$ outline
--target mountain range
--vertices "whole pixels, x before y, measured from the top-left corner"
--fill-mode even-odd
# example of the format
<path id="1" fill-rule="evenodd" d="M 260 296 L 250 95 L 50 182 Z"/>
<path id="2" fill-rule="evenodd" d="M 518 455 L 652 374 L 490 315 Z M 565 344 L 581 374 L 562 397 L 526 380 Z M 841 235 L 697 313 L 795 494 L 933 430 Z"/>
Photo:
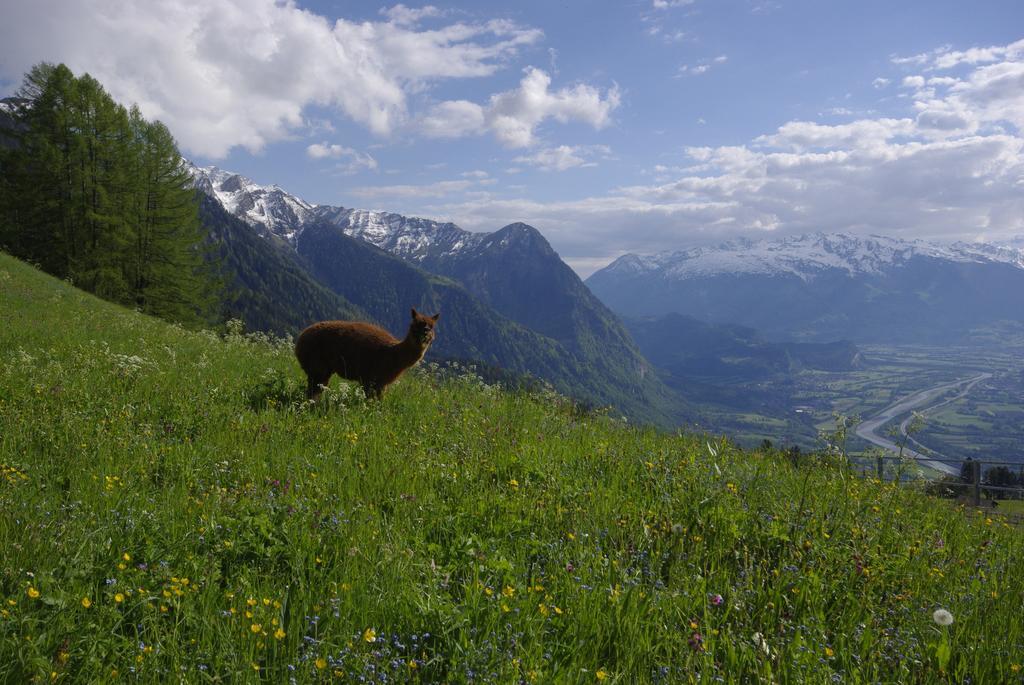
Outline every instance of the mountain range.
<path id="1" fill-rule="evenodd" d="M 510 375 L 545 379 L 562 392 L 592 404 L 613 406 L 633 418 L 669 425 L 700 420 L 700 404 L 739 405 L 742 383 L 776 382 L 801 369 L 852 370 L 865 363 L 856 343 L 935 343 L 997 341 L 1003 330 L 1024 331 L 1024 251 L 1018 245 L 952 244 L 821 233 L 776 240 L 742 241 L 644 256 L 627 254 L 582 282 L 534 227 L 515 222 L 491 233 L 469 233 L 456 225 L 392 213 L 313 204 L 287 192 L 217 168 L 191 166 L 196 187 L 204 192 L 202 211 L 232 288 L 227 314 L 243 318 L 249 326 L 288 334 L 319 318 L 369 319 L 400 335 L 407 324 L 409 306 L 442 313 L 442 331 L 431 351 L 431 358 L 475 362 Z"/>
<path id="2" fill-rule="evenodd" d="M 218 253 L 226 260 L 225 273 L 240 273 L 230 280 L 232 313 L 253 327 L 290 333 L 315 320 L 329 318 L 358 318 L 372 321 L 399 335 L 404 334 L 410 305 L 428 312 L 442 311 L 441 329 L 428 357 L 473 362 L 550 382 L 556 389 L 591 405 L 612 405 L 632 418 L 674 426 L 688 417 L 689 404 L 663 384 L 636 347 L 622 323 L 586 287 L 535 228 L 518 222 L 491 233 L 471 233 L 451 224 L 387 213 L 311 204 L 275 186 L 262 186 L 244 177 L 212 167 L 190 167 L 197 188 L 203 192 L 203 221 L 218 228 L 212 237 Z"/>
<path id="3" fill-rule="evenodd" d="M 967 343 L 985 335 L 995 326 L 1024 331 L 1024 248 L 980 243 L 939 244 L 882 237 L 817 233 L 778 240 L 733 241 L 714 247 L 665 252 L 648 256 L 627 254 L 590 276 L 585 284 L 613 310 L 627 317 L 654 316 L 675 312 L 713 323 L 736 324 L 752 327 L 774 340 L 832 341 L 841 339 L 882 343 Z"/>

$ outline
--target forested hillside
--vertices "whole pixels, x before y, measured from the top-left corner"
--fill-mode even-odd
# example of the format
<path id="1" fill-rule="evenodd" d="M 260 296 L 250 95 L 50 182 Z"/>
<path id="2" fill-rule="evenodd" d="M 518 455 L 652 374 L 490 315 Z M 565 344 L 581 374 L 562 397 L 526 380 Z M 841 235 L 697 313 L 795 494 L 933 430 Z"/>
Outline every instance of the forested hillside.
<path id="1" fill-rule="evenodd" d="M 240 319 L 247 330 L 271 332 L 280 336 L 288 336 L 314 321 L 336 319 L 368 319 L 367 313 L 311 276 L 301 259 L 290 247 L 283 245 L 279 239 L 258 235 L 248 224 L 226 212 L 220 204 L 205 194 L 200 194 L 200 217 L 225 287 L 220 299 L 219 320 Z"/>
<path id="2" fill-rule="evenodd" d="M 64 65 L 39 64 L 28 73 L 16 97 L 5 101 L 5 144 L 0 150 L 0 247 L 97 295 L 171 320 L 189 323 L 207 322 L 216 304 L 212 287 L 217 281 L 203 252 L 196 196 L 172 135 L 162 123 L 147 121 L 136 107 L 127 108 L 115 102 L 95 79 L 87 75 L 77 77 Z"/>

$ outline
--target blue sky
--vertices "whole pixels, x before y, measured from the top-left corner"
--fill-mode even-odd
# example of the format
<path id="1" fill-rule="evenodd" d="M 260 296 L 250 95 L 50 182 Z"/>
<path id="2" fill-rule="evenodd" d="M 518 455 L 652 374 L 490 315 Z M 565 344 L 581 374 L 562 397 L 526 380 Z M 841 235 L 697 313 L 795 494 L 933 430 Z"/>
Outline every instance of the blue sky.
<path id="1" fill-rule="evenodd" d="M 1024 230 L 1024 4 L 1017 2 L 856 2 L 809 0 L 648 0 L 644 2 L 553 2 L 409 4 L 190 0 L 61 2 L 50 0 L 6 7 L 0 34 L 0 92 L 11 93 L 26 69 L 39 60 L 60 61 L 98 77 L 115 97 L 168 124 L 187 157 L 282 187 L 312 202 L 392 211 L 455 221 L 467 229 L 487 231 L 520 219 L 538 227 L 582 275 L 626 252 L 651 252 L 728 239 L 833 230 L 941 240 L 1014 240 Z"/>

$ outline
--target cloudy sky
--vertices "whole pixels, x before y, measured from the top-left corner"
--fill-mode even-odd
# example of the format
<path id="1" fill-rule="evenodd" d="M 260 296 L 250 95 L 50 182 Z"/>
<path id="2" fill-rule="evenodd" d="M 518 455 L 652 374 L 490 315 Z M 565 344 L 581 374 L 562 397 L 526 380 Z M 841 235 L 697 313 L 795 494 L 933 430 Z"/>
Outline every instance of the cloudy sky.
<path id="1" fill-rule="evenodd" d="M 353 1 L 193 0 L 16 0 L 5 2 L 0 27 L 0 95 L 11 95 L 30 66 L 45 59 L 97 77 L 114 97 L 167 124 L 190 159 L 242 173 L 260 183 L 278 185 L 312 202 L 378 209 L 453 221 L 470 230 L 491 231 L 515 220 L 536 225 L 565 259 L 584 276 L 624 252 L 648 253 L 742 236 L 760 237 L 826 230 L 945 240 L 1010 240 L 1024 235 L 1024 2 L 985 0 L 694 0 L 466 2 L 396 5 Z"/>

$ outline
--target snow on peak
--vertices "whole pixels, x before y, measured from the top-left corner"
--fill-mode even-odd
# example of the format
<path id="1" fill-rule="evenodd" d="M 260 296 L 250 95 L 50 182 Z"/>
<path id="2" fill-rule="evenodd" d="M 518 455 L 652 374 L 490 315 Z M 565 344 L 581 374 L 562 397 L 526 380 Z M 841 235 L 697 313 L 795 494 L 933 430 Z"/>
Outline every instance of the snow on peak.
<path id="1" fill-rule="evenodd" d="M 293 245 L 303 225 L 314 217 L 316 206 L 284 191 L 276 185 L 263 186 L 245 177 L 213 166 L 200 167 L 186 161 L 186 165 L 195 180 L 196 187 L 220 202 L 225 210 L 256 227 L 285 239 Z"/>
<path id="2" fill-rule="evenodd" d="M 385 212 L 329 207 L 319 208 L 318 217 L 340 227 L 346 235 L 363 240 L 398 256 L 415 261 L 447 256 L 477 245 L 485 234 L 470 233 L 449 222 L 440 222 Z"/>
<path id="3" fill-rule="evenodd" d="M 276 185 L 268 186 L 260 185 L 245 177 L 213 166 L 199 167 L 185 160 L 186 166 L 194 178 L 195 186 L 217 200 L 227 211 L 259 229 L 286 239 L 294 248 L 305 225 L 313 221 L 323 221 L 338 226 L 346 235 L 366 241 L 397 256 L 416 261 L 447 256 L 478 245 L 486 234 L 470 233 L 449 222 L 439 222 L 391 213 L 312 204 L 286 192 Z"/>
<path id="4" fill-rule="evenodd" d="M 793 275 L 807 282 L 824 271 L 838 270 L 847 272 L 851 276 L 861 274 L 879 274 L 891 268 L 903 265 L 916 256 L 957 262 L 1006 263 L 1024 269 L 1024 249 L 981 243 L 957 243 L 946 245 L 920 240 L 910 241 L 874 235 L 862 236 L 839 233 L 816 233 L 779 239 L 754 241 L 745 239 L 734 240 L 712 247 L 699 247 L 644 256 L 632 254 L 624 255 L 607 267 L 609 273 L 625 275 L 659 272 L 668 280 L 680 280 L 724 274 Z"/>

